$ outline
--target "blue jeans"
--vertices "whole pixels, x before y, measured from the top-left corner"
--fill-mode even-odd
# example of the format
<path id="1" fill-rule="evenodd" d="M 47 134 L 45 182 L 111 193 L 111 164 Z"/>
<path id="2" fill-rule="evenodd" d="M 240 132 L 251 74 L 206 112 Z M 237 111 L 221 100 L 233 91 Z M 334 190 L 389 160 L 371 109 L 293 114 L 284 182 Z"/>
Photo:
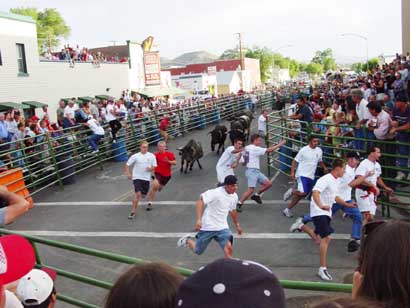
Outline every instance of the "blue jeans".
<path id="1" fill-rule="evenodd" d="M 98 143 L 103 136 L 103 135 L 92 134 L 88 139 L 89 144 L 91 147 L 93 151 L 99 150 L 98 149 Z"/>
<path id="2" fill-rule="evenodd" d="M 360 240 L 361 236 L 362 220 L 362 216 L 358 208 L 357 207 L 353 208 L 349 207 L 346 207 L 335 202 L 332 206 L 332 217 L 337 211 L 341 210 L 351 218 L 352 218 L 353 222 L 351 236 L 354 239 Z M 303 216 L 303 223 L 305 224 L 312 221 L 312 219 L 309 214 L 307 214 Z M 346 202 L 351 203 L 351 200 Z"/>
<path id="3" fill-rule="evenodd" d="M 203 253 L 209 244 L 212 240 L 213 239 L 218 243 L 222 250 L 223 250 L 228 242 L 233 242 L 233 236 L 230 230 L 228 229 L 222 229 L 224 230 L 216 231 L 199 231 L 196 236 L 195 247 L 194 253 L 199 255 Z"/>
<path id="4" fill-rule="evenodd" d="M 402 168 L 402 172 L 408 173 L 406 171 L 409 167 L 409 159 L 407 158 L 398 158 L 397 161 L 397 166 Z M 408 145 L 399 144 L 398 147 L 398 154 L 402 156 L 410 156 L 410 146 Z M 397 140 L 397 141 L 402 142 L 410 143 L 410 135 L 406 133 L 405 135 L 403 134 L 399 134 Z"/>
<path id="5" fill-rule="evenodd" d="M 354 145 L 355 149 L 363 150 L 365 145 L 365 141 L 359 140 L 354 140 Z M 354 129 L 354 137 L 359 138 L 364 138 L 364 132 L 362 128 L 358 129 Z"/>

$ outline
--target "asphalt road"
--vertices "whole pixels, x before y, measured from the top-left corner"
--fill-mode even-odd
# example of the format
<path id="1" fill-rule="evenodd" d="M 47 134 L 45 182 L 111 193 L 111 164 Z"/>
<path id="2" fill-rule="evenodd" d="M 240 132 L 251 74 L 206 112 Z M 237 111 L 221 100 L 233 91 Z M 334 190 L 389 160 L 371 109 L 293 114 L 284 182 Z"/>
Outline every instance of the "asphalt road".
<path id="1" fill-rule="evenodd" d="M 164 190 L 157 195 L 157 201 L 173 201 L 172 204 L 156 204 L 152 212 L 145 211 L 145 206 L 140 206 L 135 221 L 127 220 L 132 196 L 132 184 L 123 174 L 124 163 L 108 163 L 102 171 L 96 168 L 83 173 L 76 178 L 76 184 L 64 187 L 64 191 L 55 187 L 35 196 L 36 207 L 9 228 L 48 238 L 148 260 L 163 261 L 173 265 L 194 269 L 223 256 L 218 246 L 213 242 L 202 256 L 196 256 L 186 249 L 180 249 L 176 247 L 178 235 L 192 231 L 196 220 L 194 202 L 202 192 L 215 186 L 216 180 L 215 166 L 219 156 L 210 151 L 210 138 L 207 134 L 212 128 L 202 129 L 171 141 L 169 147 L 172 152 L 192 138 L 201 141 L 206 156 L 200 161 L 204 169 L 200 170 L 196 164 L 192 172 L 185 174 L 179 173 L 179 163 L 175 170 L 171 180 Z M 281 209 L 285 207 L 285 202 L 281 201 L 283 193 L 288 187 L 288 179 L 281 174 L 275 178 L 273 188 L 263 195 L 266 204 L 257 205 L 252 201 L 247 202 L 239 218 L 245 233 L 244 237 L 235 237 L 235 257 L 257 261 L 270 267 L 280 279 L 288 279 L 310 281 L 320 281 L 316 275 L 319 264 L 318 247 L 309 239 L 301 234 L 289 234 L 289 227 L 294 220 L 282 216 Z M 58 249 L 40 245 L 40 252 L 44 263 L 107 281 L 114 281 L 128 266 L 109 261 L 103 261 Z M 332 241 L 329 248 L 328 267 L 336 282 L 342 282 L 344 276 L 351 273 L 356 265 L 356 254 L 347 253 L 346 247 L 351 225 L 351 220 L 342 221 L 341 217 L 336 216 L 333 223 L 338 238 Z M 86 286 L 60 277 L 56 283 L 59 291 L 95 304 L 102 304 L 106 294 L 105 290 Z M 246 185 L 243 168 L 239 167 L 236 174 L 239 178 L 239 194 L 246 190 Z M 296 217 L 306 213 L 309 209 L 306 202 L 297 206 L 294 212 Z M 319 293 L 286 290 L 287 297 Z M 89 201 L 89 204 L 74 204 L 79 201 Z M 60 302 L 57 307 L 69 307 Z M 263 169 L 267 175 L 266 162 Z M 52 206 L 49 202 L 59 202 Z"/>

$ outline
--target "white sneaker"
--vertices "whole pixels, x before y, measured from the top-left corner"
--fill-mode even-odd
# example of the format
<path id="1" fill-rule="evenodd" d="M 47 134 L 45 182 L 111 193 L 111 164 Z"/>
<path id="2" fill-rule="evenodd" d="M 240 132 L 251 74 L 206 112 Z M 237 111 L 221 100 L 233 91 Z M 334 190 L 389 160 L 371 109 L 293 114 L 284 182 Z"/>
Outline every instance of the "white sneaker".
<path id="1" fill-rule="evenodd" d="M 177 247 L 187 247 L 188 243 L 187 245 L 188 239 L 192 236 L 189 234 L 186 235 L 180 238 L 177 242 Z"/>
<path id="2" fill-rule="evenodd" d="M 327 268 L 320 267 L 318 271 L 318 276 L 323 280 L 327 281 L 331 281 L 332 279 L 332 277 L 328 272 Z"/>
<path id="3" fill-rule="evenodd" d="M 295 222 L 291 225 L 290 230 L 290 232 L 294 233 L 295 232 L 299 232 L 303 231 L 300 229 L 302 228 L 304 224 L 303 222 L 303 218 L 302 217 L 298 217 L 300 218 L 297 218 Z"/>
<path id="4" fill-rule="evenodd" d="M 292 212 L 289 210 L 291 209 L 285 208 L 282 213 L 283 213 L 284 216 L 290 218 L 294 217 L 293 216 Z"/>
<path id="5" fill-rule="evenodd" d="M 291 198 L 293 191 L 293 187 L 290 188 L 285 192 L 283 196 L 283 200 L 286 202 L 287 201 Z"/>
<path id="6" fill-rule="evenodd" d="M 396 175 L 395 180 L 401 181 L 402 180 L 407 176 L 403 173 L 404 172 L 398 171 L 397 173 L 397 177 Z"/>

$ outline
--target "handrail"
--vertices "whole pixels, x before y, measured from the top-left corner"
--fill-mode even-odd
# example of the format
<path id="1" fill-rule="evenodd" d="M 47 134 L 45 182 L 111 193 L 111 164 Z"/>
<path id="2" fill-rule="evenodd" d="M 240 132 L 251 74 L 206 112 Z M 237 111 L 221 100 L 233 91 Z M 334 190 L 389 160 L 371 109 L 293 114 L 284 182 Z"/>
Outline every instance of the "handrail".
<path id="1" fill-rule="evenodd" d="M 272 112 L 268 116 L 267 123 L 268 139 L 270 143 L 275 143 L 280 139 L 284 139 L 288 142 L 283 146 L 278 155 L 270 155 L 268 167 L 286 175 L 289 175 L 290 164 L 295 152 L 300 148 L 306 144 L 305 139 L 313 134 L 321 140 L 321 147 L 323 151 L 323 157 L 324 161 L 330 163 L 333 159 L 342 157 L 349 151 L 353 149 L 363 154 L 367 145 L 372 144 L 381 147 L 382 151 L 381 163 L 383 172 L 382 176 L 383 180 L 398 186 L 402 184 L 409 185 L 409 180 L 396 180 L 392 174 L 398 171 L 410 172 L 410 167 L 397 167 L 395 163 L 395 159 L 409 159 L 407 155 L 391 153 L 391 150 L 398 145 L 406 145 L 410 147 L 410 143 L 393 140 L 381 140 L 373 138 L 369 138 L 367 129 L 361 128 L 362 136 L 360 137 L 344 135 L 330 136 L 326 133 L 328 128 L 335 125 L 329 123 L 315 122 L 310 123 L 297 120 L 290 119 L 286 116 L 290 108 Z M 379 203 L 382 205 L 382 213 L 384 216 L 387 209 L 387 216 L 390 217 L 390 207 L 405 209 L 410 211 L 410 203 L 408 207 L 401 204 L 396 204 L 382 198 Z M 410 192 L 399 187 L 395 191 L 395 195 L 410 198 Z M 338 126 L 347 133 L 355 131 L 355 126 L 343 125 Z M 326 141 L 328 137 L 332 142 Z"/>
<path id="2" fill-rule="evenodd" d="M 71 272 L 45 264 L 41 260 L 38 248 L 36 244 L 40 244 L 98 258 L 132 265 L 137 264 L 144 264 L 149 263 L 149 261 L 95 249 L 83 247 L 78 245 L 48 239 L 35 236 L 26 235 L 18 232 L 5 229 L 0 229 L 0 235 L 6 235 L 15 234 L 23 236 L 30 241 L 36 254 L 36 268 L 48 267 L 56 271 L 58 276 L 64 277 L 72 280 L 105 289 L 111 289 L 112 283 L 100 280 L 87 276 Z M 349 284 L 333 283 L 311 282 L 307 281 L 281 280 L 279 281 L 283 288 L 288 289 L 333 292 L 339 292 L 350 293 L 353 286 Z M 64 294 L 58 293 L 57 296 L 59 300 L 69 303 L 78 307 L 91 308 L 97 308 L 97 306 Z M 192 270 L 180 267 L 173 267 L 183 276 L 188 277 L 195 272 Z"/>

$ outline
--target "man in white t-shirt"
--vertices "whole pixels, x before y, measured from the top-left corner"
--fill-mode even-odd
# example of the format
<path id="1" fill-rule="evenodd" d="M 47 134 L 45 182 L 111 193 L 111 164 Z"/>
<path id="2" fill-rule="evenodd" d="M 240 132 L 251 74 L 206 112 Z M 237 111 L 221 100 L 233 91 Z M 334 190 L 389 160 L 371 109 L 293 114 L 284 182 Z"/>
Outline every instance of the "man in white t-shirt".
<path id="1" fill-rule="evenodd" d="M 122 128 L 121 122 L 117 119 L 117 115 L 119 115 L 119 112 L 116 107 L 113 100 L 109 100 L 106 107 L 106 113 L 105 118 L 107 122 L 108 122 L 111 129 L 111 132 L 113 143 L 116 143 L 117 139 L 116 133 Z"/>
<path id="2" fill-rule="evenodd" d="M 356 104 L 356 112 L 358 119 L 357 123 L 354 130 L 354 136 L 357 138 L 365 138 L 364 132 L 362 126 L 366 124 L 368 120 L 372 117 L 367 107 L 368 101 L 363 98 L 363 91 L 360 89 L 353 89 L 351 92 L 352 97 L 352 101 Z M 360 140 L 355 140 L 354 143 L 356 149 L 364 149 L 365 145 L 364 141 Z"/>
<path id="3" fill-rule="evenodd" d="M 251 135 L 251 144 L 245 147 L 240 162 L 246 166 L 246 175 L 248 183 L 248 187 L 247 191 L 243 194 L 240 200 L 237 205 L 237 211 L 242 213 L 242 206 L 245 201 L 252 195 L 251 199 L 258 203 L 258 204 L 262 204 L 262 200 L 260 195 L 267 190 L 272 186 L 272 182 L 260 171 L 260 156 L 264 155 L 267 153 L 271 153 L 278 149 L 287 142 L 283 140 L 276 145 L 268 148 L 262 148 L 261 145 L 263 141 L 262 137 L 258 134 Z M 258 183 L 263 186 L 258 193 L 253 194 Z"/>
<path id="4" fill-rule="evenodd" d="M 197 215 L 197 221 L 195 226 L 195 230 L 200 232 L 196 234 L 195 239 L 188 235 L 184 236 L 178 240 L 177 247 L 188 247 L 196 254 L 201 255 L 205 250 L 213 238 L 219 245 L 224 252 L 226 258 L 233 258 L 233 236 L 229 228 L 227 220 L 228 215 L 230 214 L 236 228 L 238 234 L 241 235 L 243 231 L 239 224 L 237 213 L 235 207 L 238 200 L 237 192 L 237 179 L 234 175 L 229 175 L 224 179 L 223 186 L 209 190 L 203 193 L 197 203 L 196 209 Z"/>
<path id="5" fill-rule="evenodd" d="M 103 138 L 105 133 L 103 128 L 98 122 L 98 121 L 91 116 L 88 116 L 88 119 L 86 123 L 83 123 L 87 126 L 88 126 L 93 133 L 92 134 L 88 139 L 88 142 L 92 150 L 92 154 L 98 153 L 99 149 L 98 148 L 98 144 L 101 138 Z"/>
<path id="6" fill-rule="evenodd" d="M 312 198 L 310 204 L 310 215 L 312 218 L 315 228 L 315 232 L 320 238 L 319 250 L 320 252 L 320 267 L 318 271 L 318 276 L 323 280 L 329 281 L 332 280 L 332 276 L 328 273 L 327 266 L 327 251 L 331 239 L 330 236 L 334 231 L 330 224 L 332 215 L 332 204 L 336 202 L 344 206 L 352 206 L 337 195 L 340 178 L 344 175 L 345 167 L 343 160 L 339 159 L 335 159 L 333 163 L 331 172 L 318 179 L 312 191 Z"/>
<path id="7" fill-rule="evenodd" d="M 299 201 L 310 193 L 314 185 L 315 175 L 318 164 L 322 167 L 326 174 L 328 170 L 322 159 L 322 151 L 320 147 L 318 147 L 319 143 L 319 139 L 312 135 L 309 138 L 309 144 L 301 149 L 299 151 L 293 160 L 291 166 L 290 177 L 292 181 L 296 179 L 297 185 L 297 189 L 293 191 L 291 187 L 284 195 L 284 201 L 288 200 L 292 195 L 293 197 L 291 201 L 283 211 L 283 215 L 290 218 L 293 217 L 291 210 Z"/>
<path id="8" fill-rule="evenodd" d="M 69 100 L 68 104 L 64 109 L 64 115 L 63 124 L 63 128 L 69 128 L 73 126 L 75 126 L 76 122 L 75 121 L 75 113 L 78 109 L 79 108 L 75 107 L 74 102 L 71 100 Z"/>
<path id="9" fill-rule="evenodd" d="M 224 181 L 227 175 L 234 175 L 234 169 L 236 168 L 241 157 L 241 153 L 243 149 L 243 140 L 239 139 L 236 139 L 233 146 L 229 146 L 224 152 L 219 159 L 217 163 L 216 168 L 218 183 L 221 186 Z"/>
<path id="10" fill-rule="evenodd" d="M 378 162 L 381 156 L 380 148 L 376 147 L 370 147 L 367 151 L 368 158 L 362 161 L 359 166 L 356 170 L 356 176 L 359 180 L 364 177 L 366 178 L 361 186 L 356 189 L 356 198 L 358 205 L 359 209 L 363 216 L 363 224 L 373 220 L 377 208 L 376 201 L 377 197 L 380 192 L 378 186 L 387 191 L 388 195 L 389 194 L 393 193 L 393 189 L 387 186 L 384 182 L 381 177 L 382 170 L 380 165 Z M 374 174 L 370 176 L 366 177 L 369 172 L 373 172 Z"/>
<path id="11" fill-rule="evenodd" d="M 265 138 L 267 134 L 267 117 L 268 113 L 267 110 L 262 110 L 262 112 L 258 119 L 258 133 L 261 137 Z"/>
<path id="12" fill-rule="evenodd" d="M 136 215 L 136 212 L 138 205 L 140 199 L 145 197 L 148 194 L 150 186 L 151 174 L 157 166 L 156 156 L 148 151 L 148 144 L 146 141 L 142 141 L 140 148 L 140 152 L 133 155 L 129 158 L 126 164 L 125 169 L 125 173 L 129 180 L 133 180 L 135 194 L 134 197 L 131 212 L 128 217 L 130 219 L 134 219 Z M 132 175 L 130 171 L 130 166 L 133 166 Z"/>

